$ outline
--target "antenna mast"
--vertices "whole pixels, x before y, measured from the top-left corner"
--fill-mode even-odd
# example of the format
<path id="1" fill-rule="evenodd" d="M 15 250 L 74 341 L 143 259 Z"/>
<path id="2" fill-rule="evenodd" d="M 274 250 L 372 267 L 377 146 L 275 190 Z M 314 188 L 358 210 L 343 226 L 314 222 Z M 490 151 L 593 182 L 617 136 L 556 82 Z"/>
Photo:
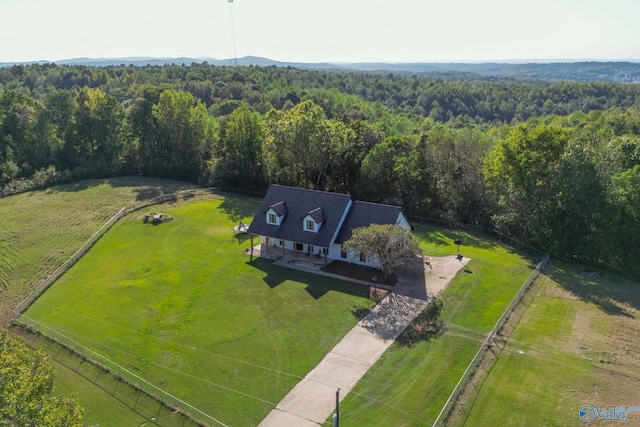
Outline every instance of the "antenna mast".
<path id="1" fill-rule="evenodd" d="M 233 0 L 228 0 L 229 6 L 229 10 L 231 26 L 232 37 L 233 53 L 233 57 L 234 58 L 230 59 L 230 64 L 234 66 L 235 67 L 237 67 L 237 54 L 236 50 L 235 33 L 234 25 L 233 12 L 232 6 L 233 2 Z"/>

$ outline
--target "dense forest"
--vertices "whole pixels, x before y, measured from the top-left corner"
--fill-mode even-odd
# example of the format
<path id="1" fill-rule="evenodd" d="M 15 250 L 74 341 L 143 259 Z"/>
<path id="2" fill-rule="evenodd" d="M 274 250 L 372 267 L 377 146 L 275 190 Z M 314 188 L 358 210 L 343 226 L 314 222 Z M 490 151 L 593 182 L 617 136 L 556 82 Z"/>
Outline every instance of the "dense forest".
<path id="1" fill-rule="evenodd" d="M 79 179 L 138 174 L 192 181 L 204 185 L 228 186 L 263 191 L 271 182 L 354 194 L 358 199 L 402 205 L 408 214 L 441 219 L 449 222 L 489 225 L 563 259 L 575 259 L 640 274 L 636 261 L 640 255 L 640 86 L 633 84 L 569 82 L 455 80 L 414 75 L 322 71 L 275 67 L 226 67 L 195 63 L 191 65 L 90 67 L 48 64 L 0 68 L 0 193 L 6 195 Z"/>

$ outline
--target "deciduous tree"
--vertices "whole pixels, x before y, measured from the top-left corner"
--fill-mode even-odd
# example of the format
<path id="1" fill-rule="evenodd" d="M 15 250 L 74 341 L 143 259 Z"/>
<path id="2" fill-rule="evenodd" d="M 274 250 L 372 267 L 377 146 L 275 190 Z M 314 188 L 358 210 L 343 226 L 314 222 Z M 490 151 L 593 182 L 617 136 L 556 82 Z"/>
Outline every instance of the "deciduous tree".
<path id="1" fill-rule="evenodd" d="M 417 242 L 412 234 L 399 226 L 390 224 L 373 224 L 367 227 L 363 227 L 353 230 L 352 237 L 344 243 L 343 250 L 363 255 L 369 259 L 375 259 L 380 263 L 383 273 L 387 276 L 411 265 L 422 252 Z"/>
<path id="2" fill-rule="evenodd" d="M 9 337 L 5 330 L 0 335 L 0 424 L 4 426 L 43 426 L 47 427 L 68 426 L 82 426 L 82 410 L 76 397 L 70 398 L 63 398 L 51 395 L 53 388 L 54 370 L 49 358 L 42 349 L 32 355 L 24 344 L 17 340 Z"/>

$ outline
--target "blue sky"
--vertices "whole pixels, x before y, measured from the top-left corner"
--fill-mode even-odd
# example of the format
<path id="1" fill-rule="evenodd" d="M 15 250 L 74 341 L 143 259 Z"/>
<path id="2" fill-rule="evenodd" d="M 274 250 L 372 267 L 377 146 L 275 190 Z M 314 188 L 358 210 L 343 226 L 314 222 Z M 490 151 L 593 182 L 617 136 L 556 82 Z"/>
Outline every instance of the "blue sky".
<path id="1" fill-rule="evenodd" d="M 318 62 L 401 62 L 523 60 L 594 59 L 599 60 L 640 59 L 640 0 L 293 0 L 219 0 L 112 0 L 108 2 L 92 0 L 0 0 L 0 62 L 63 59 L 81 57 L 209 57 L 223 59 L 233 57 L 232 21 L 237 56 L 255 55 L 285 61 Z"/>

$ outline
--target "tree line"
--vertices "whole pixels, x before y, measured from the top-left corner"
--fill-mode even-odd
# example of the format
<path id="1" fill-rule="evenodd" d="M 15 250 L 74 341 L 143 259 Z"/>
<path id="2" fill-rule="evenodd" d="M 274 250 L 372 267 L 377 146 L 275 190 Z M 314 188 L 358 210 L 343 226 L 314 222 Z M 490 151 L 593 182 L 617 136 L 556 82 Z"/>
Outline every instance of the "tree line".
<path id="1" fill-rule="evenodd" d="M 230 186 L 261 191 L 273 183 L 349 193 L 363 200 L 401 205 L 408 214 L 466 223 L 490 225 L 563 259 L 578 259 L 640 273 L 633 262 L 640 254 L 640 166 L 640 115 L 637 108 L 640 90 L 635 84 L 454 81 L 405 76 L 309 71 L 272 67 L 216 67 L 195 64 L 191 66 L 139 67 L 120 66 L 99 68 L 46 65 L 20 66 L 0 69 L 0 190 L 4 195 L 77 179 L 137 174 L 192 181 L 204 185 Z"/>

